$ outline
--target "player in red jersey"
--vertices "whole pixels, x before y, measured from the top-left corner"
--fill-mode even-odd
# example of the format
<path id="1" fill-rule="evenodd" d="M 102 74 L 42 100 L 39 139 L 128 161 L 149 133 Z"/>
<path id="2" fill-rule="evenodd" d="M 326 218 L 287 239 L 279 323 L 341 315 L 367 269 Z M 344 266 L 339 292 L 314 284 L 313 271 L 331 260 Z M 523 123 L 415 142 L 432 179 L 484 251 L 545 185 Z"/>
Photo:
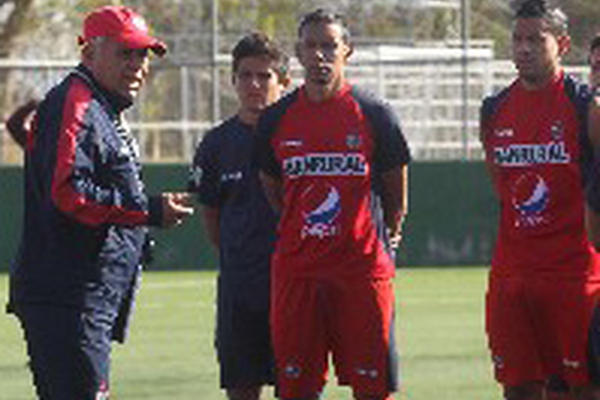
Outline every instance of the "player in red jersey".
<path id="1" fill-rule="evenodd" d="M 497 380 L 503 385 L 505 400 L 570 399 L 589 400 L 599 398 L 594 392 L 594 382 L 598 382 L 598 347 L 600 340 L 597 327 L 591 330 L 592 320 L 600 286 L 600 260 L 587 238 L 584 222 L 584 184 L 588 181 L 593 155 L 592 138 L 588 135 L 589 93 L 586 87 L 576 82 L 562 70 L 561 57 L 569 50 L 570 40 L 567 31 L 567 19 L 562 11 L 548 7 L 544 0 L 519 1 L 513 31 L 513 57 L 519 76 L 509 87 L 483 101 L 481 119 L 481 139 L 486 152 L 486 160 L 500 204 L 500 218 L 496 248 L 493 256 L 486 302 L 486 328 Z"/>
<path id="2" fill-rule="evenodd" d="M 266 110 L 258 125 L 261 170 L 267 196 L 281 215 L 275 252 L 272 261 L 272 292 L 271 325 L 277 372 L 278 396 L 283 399 L 317 399 L 325 383 L 328 355 L 332 354 L 339 383 L 352 386 L 355 399 L 385 400 L 396 387 L 396 359 L 393 334 L 394 294 L 393 290 L 394 262 L 391 241 L 398 242 L 406 209 L 406 174 L 410 155 L 395 115 L 387 105 L 346 82 L 344 72 L 352 47 L 343 17 L 332 12 L 319 9 L 306 15 L 299 24 L 296 54 L 305 71 L 304 85 Z"/>

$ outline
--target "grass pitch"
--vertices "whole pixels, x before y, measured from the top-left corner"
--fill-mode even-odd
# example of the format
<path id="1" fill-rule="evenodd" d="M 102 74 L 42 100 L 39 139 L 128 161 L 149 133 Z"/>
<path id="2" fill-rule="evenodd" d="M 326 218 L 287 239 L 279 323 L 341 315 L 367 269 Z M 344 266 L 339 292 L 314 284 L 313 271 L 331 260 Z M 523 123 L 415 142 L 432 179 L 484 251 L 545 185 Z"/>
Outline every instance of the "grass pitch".
<path id="1" fill-rule="evenodd" d="M 483 268 L 419 268 L 415 269 L 399 269 L 397 275 L 397 337 L 400 351 L 402 388 L 394 397 L 398 400 L 501 400 L 500 390 L 493 380 L 484 332 L 484 298 L 487 270 Z M 145 273 L 130 336 L 125 346 L 114 345 L 111 384 L 112 400 L 160 400 L 201 400 L 226 399 L 218 387 L 217 365 L 213 348 L 215 272 L 155 272 Z M 17 319 L 0 313 L 0 400 L 31 400 L 35 397 L 26 363 L 25 347 Z M 324 400 L 351 399 L 349 390 L 338 387 L 332 378 L 326 389 Z M 0 301 L 4 302 L 7 296 L 7 276 L 0 274 Z M 264 399 L 273 399 L 272 391 L 268 390 Z"/>

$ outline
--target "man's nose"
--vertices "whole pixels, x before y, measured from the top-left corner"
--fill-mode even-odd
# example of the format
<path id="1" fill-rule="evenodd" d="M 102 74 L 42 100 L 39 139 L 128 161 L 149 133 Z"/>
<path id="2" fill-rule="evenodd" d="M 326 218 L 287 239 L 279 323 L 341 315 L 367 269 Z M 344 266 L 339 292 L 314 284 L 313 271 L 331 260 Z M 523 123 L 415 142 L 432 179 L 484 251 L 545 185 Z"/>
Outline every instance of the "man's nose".
<path id="1" fill-rule="evenodd" d="M 318 60 L 322 60 L 326 58 L 325 51 L 323 47 L 321 46 L 316 46 L 314 50 L 314 55 Z"/>
<path id="2" fill-rule="evenodd" d="M 260 78 L 259 76 L 255 74 L 251 74 L 249 77 L 248 82 L 249 85 L 253 87 L 259 87 L 260 85 Z"/>
<path id="3" fill-rule="evenodd" d="M 520 41 L 515 44 L 517 52 L 518 53 L 526 53 L 530 52 L 531 48 L 531 46 L 526 42 L 528 41 Z"/>

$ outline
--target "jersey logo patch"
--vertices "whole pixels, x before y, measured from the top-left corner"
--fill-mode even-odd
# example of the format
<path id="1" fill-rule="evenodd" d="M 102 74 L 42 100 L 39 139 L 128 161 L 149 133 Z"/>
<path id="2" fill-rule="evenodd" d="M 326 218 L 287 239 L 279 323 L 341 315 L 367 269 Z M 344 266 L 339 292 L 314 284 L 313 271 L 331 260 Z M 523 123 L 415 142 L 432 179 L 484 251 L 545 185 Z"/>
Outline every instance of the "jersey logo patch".
<path id="1" fill-rule="evenodd" d="M 203 170 L 200 166 L 191 167 L 189 173 L 190 177 L 190 181 L 193 182 L 193 183 L 195 187 L 199 187 L 203 174 Z"/>
<path id="2" fill-rule="evenodd" d="M 351 133 L 347 135 L 346 140 L 346 144 L 349 149 L 354 150 L 360 148 L 361 142 L 361 138 L 359 134 L 357 133 Z"/>
<path id="3" fill-rule="evenodd" d="M 543 214 L 547 207 L 550 199 L 550 190 L 544 179 L 540 175 L 531 172 L 521 175 L 515 182 L 512 192 L 512 198 L 513 206 L 517 213 L 515 223 L 515 227 L 520 228 L 533 227 L 538 226 L 545 222 Z"/>
<path id="4" fill-rule="evenodd" d="M 291 178 L 303 176 L 366 176 L 368 172 L 368 168 L 364 154 L 359 153 L 312 153 L 301 156 L 295 156 L 287 158 L 283 161 L 283 165 L 284 173 Z"/>
<path id="5" fill-rule="evenodd" d="M 545 144 L 515 144 L 507 146 L 494 147 L 494 160 L 496 164 L 509 167 L 516 167 L 537 164 L 566 164 L 571 161 L 571 157 L 567 150 L 564 142 L 553 142 Z"/>
<path id="6" fill-rule="evenodd" d="M 221 182 L 224 183 L 232 181 L 238 181 L 242 180 L 243 176 L 243 175 L 242 171 L 235 171 L 231 172 L 223 173 L 220 178 Z"/>
<path id="7" fill-rule="evenodd" d="M 304 224 L 301 231 L 301 238 L 312 237 L 317 237 L 321 239 L 339 234 L 339 227 L 337 223 L 337 219 L 341 211 L 341 199 L 338 190 L 334 187 L 330 185 L 311 185 L 304 193 L 302 197 L 302 203 L 303 207 L 302 216 L 304 220 Z"/>
<path id="8" fill-rule="evenodd" d="M 379 374 L 377 370 L 378 369 L 366 368 L 362 368 L 358 367 L 360 368 L 355 368 L 355 370 L 356 374 L 362 377 L 367 377 L 371 379 L 375 379 L 377 378 Z"/>
<path id="9" fill-rule="evenodd" d="M 555 121 L 551 127 L 551 135 L 552 139 L 556 141 L 564 139 L 564 135 L 565 129 L 564 124 L 562 121 L 558 120 L 556 121 Z"/>
<path id="10" fill-rule="evenodd" d="M 514 132 L 512 128 L 497 128 L 496 130 L 495 128 L 494 135 L 497 137 L 512 137 L 514 136 Z"/>
<path id="11" fill-rule="evenodd" d="M 300 139 L 291 139 L 289 140 L 285 140 L 281 142 L 280 143 L 280 147 L 284 147 L 295 148 L 300 147 L 303 145 L 303 141 Z"/>
<path id="12" fill-rule="evenodd" d="M 292 364 L 289 364 L 285 366 L 284 371 L 285 374 L 288 379 L 298 379 L 300 376 L 302 371 L 300 367 L 296 365 Z"/>
<path id="13" fill-rule="evenodd" d="M 568 369 L 577 369 L 581 367 L 581 362 L 577 360 L 565 358 L 563 358 L 563 366 Z"/>

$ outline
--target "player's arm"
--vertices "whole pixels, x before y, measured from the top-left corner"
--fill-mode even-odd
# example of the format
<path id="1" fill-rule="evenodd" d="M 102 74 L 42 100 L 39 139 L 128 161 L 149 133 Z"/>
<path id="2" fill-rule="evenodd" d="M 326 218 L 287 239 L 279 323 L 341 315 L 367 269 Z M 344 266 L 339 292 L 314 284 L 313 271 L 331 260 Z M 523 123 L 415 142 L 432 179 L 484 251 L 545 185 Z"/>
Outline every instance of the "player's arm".
<path id="1" fill-rule="evenodd" d="M 385 224 L 388 229 L 390 238 L 390 243 L 392 247 L 397 247 L 402 239 L 402 224 L 408 209 L 408 165 L 400 165 L 387 171 L 382 174 L 383 190 L 382 203 Z"/>
<path id="2" fill-rule="evenodd" d="M 265 171 L 260 171 L 260 174 L 259 174 L 265 196 L 267 200 L 273 209 L 276 213 L 280 213 L 282 209 L 283 205 L 283 183 L 279 178 L 264 172 Z"/>
<path id="3" fill-rule="evenodd" d="M 484 157 L 485 167 L 491 180 L 494 193 L 496 192 L 497 169 L 494 164 L 493 155 L 493 151 L 490 147 L 489 142 L 491 135 L 489 124 L 489 117 L 487 114 L 485 100 L 482 106 L 480 115 L 479 132 L 479 139 L 483 149 L 485 158 Z"/>
<path id="4" fill-rule="evenodd" d="M 254 158 L 258 161 L 259 169 L 259 177 L 266 199 L 275 213 L 280 214 L 283 208 L 284 190 L 283 176 L 281 167 L 275 153 L 275 150 L 271 144 L 271 139 L 276 129 L 280 116 L 281 109 L 276 109 L 272 108 L 264 112 L 259 119 L 256 130 L 257 134 L 257 145 L 255 148 Z"/>
<path id="5" fill-rule="evenodd" d="M 600 153 L 600 91 L 599 94 L 594 94 L 591 99 L 588 105 L 588 136 L 591 143 L 594 149 L 595 157 Z"/>
<path id="6" fill-rule="evenodd" d="M 167 227 L 180 223 L 186 216 L 193 214 L 193 209 L 187 205 L 189 197 L 186 193 L 166 193 L 148 198 L 137 184 L 108 181 L 101 179 L 99 170 L 101 166 L 97 160 L 107 159 L 111 150 L 103 144 L 102 130 L 107 128 L 101 123 L 85 120 L 90 102 L 88 93 L 75 87 L 69 94 L 65 103 L 57 140 L 56 157 L 51 180 L 51 197 L 56 208 L 66 215 L 80 223 L 91 226 L 99 226 L 104 224 L 125 225 L 151 225 Z"/>
<path id="7" fill-rule="evenodd" d="M 600 152 L 600 96 L 594 96 L 591 100 L 588 106 L 588 134 L 590 142 L 595 150 L 594 153 L 594 159 L 591 172 L 586 189 L 585 222 L 588 237 L 590 241 L 596 249 L 600 250 L 600 160 L 597 159 Z"/>
<path id="8" fill-rule="evenodd" d="M 201 206 L 201 211 L 204 227 L 210 242 L 214 247 L 218 249 L 220 245 L 220 223 L 221 209 L 223 205 L 223 200 L 226 196 L 221 185 L 221 170 L 220 155 L 222 152 L 220 144 L 221 134 L 218 130 L 213 129 L 207 132 L 197 146 L 189 172 L 187 190 L 197 196 L 197 199 Z"/>
<path id="9" fill-rule="evenodd" d="M 202 212 L 204 224 L 209 240 L 214 246 L 215 248 L 219 248 L 220 240 L 220 224 L 219 226 L 220 208 L 208 206 L 203 204 L 202 208 Z"/>
<path id="10" fill-rule="evenodd" d="M 21 148 L 25 147 L 27 140 L 27 133 L 30 129 L 32 119 L 39 102 L 38 100 L 32 99 L 18 107 L 5 121 L 5 125 L 10 135 Z"/>
<path id="11" fill-rule="evenodd" d="M 600 212 L 595 210 L 586 202 L 585 209 L 585 224 L 589 241 L 594 247 L 598 251 L 600 251 Z"/>

